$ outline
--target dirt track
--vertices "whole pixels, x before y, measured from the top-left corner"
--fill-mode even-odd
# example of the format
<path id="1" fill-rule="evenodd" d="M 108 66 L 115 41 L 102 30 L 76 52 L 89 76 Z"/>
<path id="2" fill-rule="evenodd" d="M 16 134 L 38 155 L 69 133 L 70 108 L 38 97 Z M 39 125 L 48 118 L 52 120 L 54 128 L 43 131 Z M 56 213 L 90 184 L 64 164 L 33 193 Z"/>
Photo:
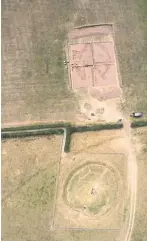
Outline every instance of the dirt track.
<path id="1" fill-rule="evenodd" d="M 126 118 L 124 121 L 124 129 L 127 146 L 129 155 L 128 156 L 128 186 L 130 194 L 130 203 L 129 212 L 129 216 L 126 220 L 126 222 L 124 225 L 123 233 L 120 235 L 122 235 L 120 239 L 120 240 L 125 241 L 130 241 L 133 228 L 134 224 L 136 207 L 137 186 L 137 171 L 138 173 L 137 166 L 137 162 L 135 154 L 135 151 L 132 145 L 132 137 L 131 132 L 130 123 Z"/>

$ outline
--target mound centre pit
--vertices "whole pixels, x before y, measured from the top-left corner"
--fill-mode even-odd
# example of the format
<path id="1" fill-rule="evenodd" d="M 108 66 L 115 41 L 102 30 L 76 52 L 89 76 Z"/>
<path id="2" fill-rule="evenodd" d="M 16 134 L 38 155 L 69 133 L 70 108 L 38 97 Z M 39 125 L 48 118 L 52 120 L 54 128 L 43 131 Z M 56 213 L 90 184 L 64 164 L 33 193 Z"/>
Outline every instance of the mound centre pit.
<path id="1" fill-rule="evenodd" d="M 125 191 L 124 178 L 124 172 L 122 172 L 122 167 L 125 163 L 125 156 L 122 154 L 99 154 L 95 153 L 81 152 L 76 154 L 73 152 L 61 159 L 60 172 L 58 186 L 58 190 L 56 198 L 56 205 L 54 219 L 53 224 L 54 228 L 73 228 L 88 229 L 92 228 L 97 229 L 120 229 L 123 221 L 124 201 L 121 193 Z M 121 170 L 120 167 L 120 162 L 121 164 Z"/>
<path id="2" fill-rule="evenodd" d="M 103 164 L 93 163 L 89 163 L 79 168 L 71 177 L 68 181 L 66 185 L 65 184 L 64 196 L 66 199 L 66 201 L 69 206 L 77 211 L 79 211 L 83 212 L 87 215 L 96 215 L 100 216 L 103 215 L 116 205 L 118 196 L 118 190 L 117 179 L 115 171 L 111 168 Z"/>

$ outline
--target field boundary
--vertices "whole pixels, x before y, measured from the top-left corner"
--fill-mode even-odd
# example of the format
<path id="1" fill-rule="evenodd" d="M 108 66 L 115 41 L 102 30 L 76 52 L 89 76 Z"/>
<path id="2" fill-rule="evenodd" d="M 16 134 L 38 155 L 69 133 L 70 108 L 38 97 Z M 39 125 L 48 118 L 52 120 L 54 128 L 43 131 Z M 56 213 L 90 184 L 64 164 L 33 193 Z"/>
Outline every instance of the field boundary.
<path id="1" fill-rule="evenodd" d="M 21 130 L 19 131 L 26 130 L 32 130 L 36 129 L 34 130 L 49 128 L 60 128 L 60 127 L 62 128 L 67 127 L 72 125 L 72 123 L 68 122 L 54 122 L 56 123 L 40 124 L 25 125 L 19 126 L 10 127 L 2 128 L 1 132 L 2 130 L 2 132 L 11 131 L 17 131 Z"/>
<path id="2" fill-rule="evenodd" d="M 69 226 L 69 228 L 58 226 L 54 226 L 53 229 L 53 231 L 56 230 L 56 227 L 58 231 L 60 229 L 65 230 L 69 230 L 84 231 L 91 231 L 89 230 L 93 231 L 91 230 L 105 231 L 121 231 L 122 229 L 123 228 L 117 229 L 112 229 L 104 228 L 106 229 L 100 228 L 70 228 Z"/>
<path id="3" fill-rule="evenodd" d="M 1 135 L 2 139 L 17 138 L 23 138 L 33 136 L 40 136 L 44 135 L 42 136 L 49 135 L 62 135 L 64 133 L 63 129 L 42 129 L 40 130 L 34 129 L 30 130 L 26 130 L 12 131 L 2 132 Z"/>
<path id="4" fill-rule="evenodd" d="M 35 136 L 54 135 L 63 135 L 65 132 L 65 140 L 63 150 L 64 148 L 64 152 L 69 152 L 70 150 L 71 135 L 78 132 L 79 133 L 91 131 L 98 131 L 115 129 L 119 129 L 123 128 L 123 124 L 115 123 L 97 124 L 81 126 L 77 126 L 70 123 L 52 123 L 54 124 L 38 125 L 22 126 L 6 128 L 2 128 L 1 135 L 2 139 L 17 138 L 21 138 Z"/>
<path id="5" fill-rule="evenodd" d="M 80 133 L 92 131 L 100 131 L 104 130 L 119 129 L 123 128 L 123 124 L 112 123 L 108 123 L 106 124 L 102 124 L 82 126 L 72 126 L 68 128 L 67 127 L 67 132 L 65 144 L 64 150 L 65 152 L 69 152 L 70 150 L 71 135 L 74 133 Z"/>
<path id="6" fill-rule="evenodd" d="M 81 25 L 79 26 L 73 27 L 73 29 L 78 29 L 90 27 L 103 26 L 112 26 L 115 24 L 112 22 L 108 22 L 106 23 L 92 24 Z"/>
<path id="7" fill-rule="evenodd" d="M 55 135 L 61 135 L 65 134 L 65 139 L 63 148 L 64 152 L 68 153 L 70 150 L 71 137 L 73 133 L 80 133 L 92 131 L 99 131 L 106 130 L 119 129 L 123 128 L 123 124 L 114 123 L 96 124 L 91 124 L 83 126 L 77 126 L 71 123 L 65 122 L 58 122 L 60 123 L 40 124 L 30 125 L 26 126 L 22 126 L 12 127 L 2 128 L 1 133 L 1 138 L 3 139 L 16 138 L 21 138 L 38 136 Z M 146 120 L 144 121 L 136 121 L 132 122 L 130 127 L 132 128 L 136 128 L 143 127 L 147 126 L 147 122 Z"/>
<path id="8" fill-rule="evenodd" d="M 147 120 L 144 120 L 140 121 L 135 121 L 131 123 L 131 128 L 136 128 L 143 127 L 147 127 Z"/>

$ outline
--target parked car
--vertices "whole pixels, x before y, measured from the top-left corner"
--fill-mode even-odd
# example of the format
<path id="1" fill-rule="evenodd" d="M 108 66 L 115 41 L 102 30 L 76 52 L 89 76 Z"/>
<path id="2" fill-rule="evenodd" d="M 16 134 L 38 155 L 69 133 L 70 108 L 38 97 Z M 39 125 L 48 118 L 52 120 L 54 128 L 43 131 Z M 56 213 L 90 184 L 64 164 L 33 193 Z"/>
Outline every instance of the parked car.
<path id="1" fill-rule="evenodd" d="M 134 112 L 129 116 L 135 118 L 139 118 L 143 116 L 143 113 L 141 112 Z"/>

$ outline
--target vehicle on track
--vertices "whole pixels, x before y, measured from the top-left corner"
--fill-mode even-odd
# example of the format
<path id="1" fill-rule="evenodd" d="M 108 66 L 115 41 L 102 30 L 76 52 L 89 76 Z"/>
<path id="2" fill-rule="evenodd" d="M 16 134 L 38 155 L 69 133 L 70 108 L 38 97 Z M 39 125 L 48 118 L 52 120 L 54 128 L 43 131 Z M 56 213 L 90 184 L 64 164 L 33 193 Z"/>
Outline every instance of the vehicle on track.
<path id="1" fill-rule="evenodd" d="M 143 114 L 142 112 L 133 112 L 130 116 L 131 117 L 136 118 L 140 118 L 144 115 Z"/>

